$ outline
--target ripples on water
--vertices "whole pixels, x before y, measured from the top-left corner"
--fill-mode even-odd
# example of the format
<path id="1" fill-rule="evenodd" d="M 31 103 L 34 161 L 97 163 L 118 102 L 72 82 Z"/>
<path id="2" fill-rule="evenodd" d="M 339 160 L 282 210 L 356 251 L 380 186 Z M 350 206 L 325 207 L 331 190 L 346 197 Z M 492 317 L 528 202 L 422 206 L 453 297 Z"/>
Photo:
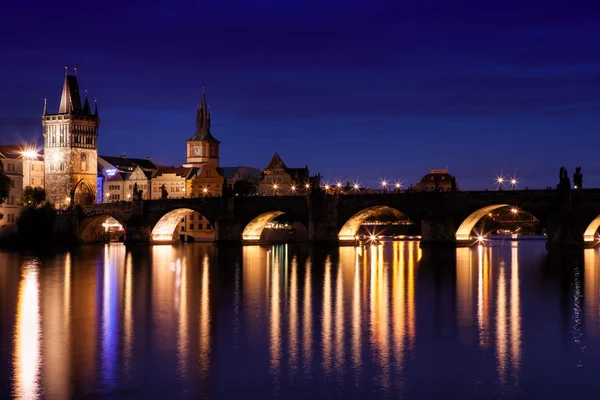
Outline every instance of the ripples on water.
<path id="1" fill-rule="evenodd" d="M 0 396 L 24 399 L 111 398 L 399 398 L 504 398 L 561 397 L 598 398 L 600 384 L 595 375 L 600 368 L 600 282 L 597 250 L 586 250 L 572 256 L 548 257 L 543 242 L 511 242 L 484 247 L 422 251 L 417 242 L 389 242 L 379 247 L 316 249 L 287 245 L 267 247 L 219 248 L 202 244 L 166 245 L 126 249 L 123 245 L 91 246 L 69 253 L 41 259 L 0 252 L 1 365 Z"/>

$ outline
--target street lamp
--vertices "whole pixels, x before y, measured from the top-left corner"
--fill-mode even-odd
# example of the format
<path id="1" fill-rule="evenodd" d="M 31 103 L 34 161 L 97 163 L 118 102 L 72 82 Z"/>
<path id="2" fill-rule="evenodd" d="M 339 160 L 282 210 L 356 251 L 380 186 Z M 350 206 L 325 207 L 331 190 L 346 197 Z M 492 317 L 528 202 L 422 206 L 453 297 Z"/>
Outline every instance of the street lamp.
<path id="1" fill-rule="evenodd" d="M 206 196 L 208 194 L 208 190 L 205 186 L 202 190 L 204 196 Z"/>
<path id="2" fill-rule="evenodd" d="M 382 188 L 383 186 L 383 191 L 385 192 L 387 188 L 388 182 L 386 180 L 382 180 L 381 183 Z"/>
<path id="3" fill-rule="evenodd" d="M 496 178 L 496 182 L 498 185 L 498 190 L 501 190 L 505 179 L 503 176 L 499 176 Z"/>
<path id="4" fill-rule="evenodd" d="M 330 185 L 329 184 L 325 184 L 324 187 L 324 188 L 326 192 L 327 194 L 330 188 Z"/>
<path id="5" fill-rule="evenodd" d="M 395 186 L 396 191 L 400 191 L 402 186 L 403 185 L 399 182 L 397 182 L 396 181 Z"/>
<path id="6" fill-rule="evenodd" d="M 515 177 L 511 178 L 510 182 L 512 187 L 512 190 L 515 190 L 516 185 L 517 187 L 518 182 L 517 178 L 513 178 Z"/>
<path id="7" fill-rule="evenodd" d="M 294 194 L 296 191 L 296 186 L 294 185 L 291 186 L 291 190 Z"/>

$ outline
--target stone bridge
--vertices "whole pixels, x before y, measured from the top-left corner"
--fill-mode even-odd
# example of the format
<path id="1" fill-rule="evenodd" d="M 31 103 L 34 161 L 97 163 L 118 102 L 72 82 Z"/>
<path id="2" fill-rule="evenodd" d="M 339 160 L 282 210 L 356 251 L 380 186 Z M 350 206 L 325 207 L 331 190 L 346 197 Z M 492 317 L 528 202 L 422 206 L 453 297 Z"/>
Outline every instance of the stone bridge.
<path id="1" fill-rule="evenodd" d="M 69 213 L 71 232 L 82 242 L 94 242 L 103 230 L 102 223 L 110 216 L 120 222 L 125 229 L 127 242 L 146 242 L 175 239 L 176 228 L 182 217 L 194 211 L 203 215 L 215 228 L 215 242 L 251 243 L 260 241 L 262 231 L 267 223 L 282 214 L 306 227 L 308 240 L 315 242 L 351 243 L 361 225 L 366 219 L 383 211 L 401 212 L 420 228 L 422 244 L 468 245 L 473 243 L 472 231 L 476 224 L 485 214 L 502 207 L 511 207 L 532 214 L 547 232 L 549 245 L 596 245 L 596 231 L 600 225 L 600 188 L 563 192 L 548 190 L 463 191 L 455 192 L 405 192 L 377 194 L 328 194 L 320 192 L 305 196 L 258 196 L 227 198 L 216 197 L 133 201 L 74 207 Z"/>

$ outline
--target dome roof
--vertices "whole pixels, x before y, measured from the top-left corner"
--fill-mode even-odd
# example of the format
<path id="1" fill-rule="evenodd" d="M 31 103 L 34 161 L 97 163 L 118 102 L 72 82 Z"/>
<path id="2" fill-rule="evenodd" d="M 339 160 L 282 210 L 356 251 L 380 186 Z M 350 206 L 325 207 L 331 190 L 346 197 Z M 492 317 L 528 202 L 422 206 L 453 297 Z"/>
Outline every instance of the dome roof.
<path id="1" fill-rule="evenodd" d="M 445 188 L 449 190 L 452 184 L 452 180 L 456 178 L 453 175 L 449 174 L 448 169 L 442 169 L 438 170 L 432 169 L 429 173 L 422 177 L 418 184 L 417 183 L 417 188 L 423 190 L 430 190 L 438 186 L 440 189 Z M 458 182 L 456 182 L 456 189 L 458 189 Z"/>

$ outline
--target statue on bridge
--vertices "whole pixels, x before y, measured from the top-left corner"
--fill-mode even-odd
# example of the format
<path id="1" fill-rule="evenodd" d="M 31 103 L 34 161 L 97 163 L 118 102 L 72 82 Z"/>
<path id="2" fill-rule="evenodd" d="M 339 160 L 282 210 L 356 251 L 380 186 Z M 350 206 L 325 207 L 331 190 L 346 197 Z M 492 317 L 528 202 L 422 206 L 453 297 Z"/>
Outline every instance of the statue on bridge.
<path id="1" fill-rule="evenodd" d="M 561 191 L 569 191 L 571 187 L 571 182 L 568 176 L 568 172 L 564 166 L 560 168 L 559 177 L 559 183 L 557 188 Z"/>
<path id="2" fill-rule="evenodd" d="M 142 193 L 143 191 L 138 189 L 138 184 L 136 181 L 133 186 L 132 196 L 132 200 L 137 201 L 142 200 Z"/>
<path id="3" fill-rule="evenodd" d="M 161 190 L 161 199 L 167 199 L 168 197 L 168 192 L 164 183 L 160 188 Z"/>
<path id="4" fill-rule="evenodd" d="M 582 189 L 583 180 L 583 176 L 581 172 L 581 166 L 577 167 L 574 174 L 573 175 L 573 184 L 575 189 Z"/>

